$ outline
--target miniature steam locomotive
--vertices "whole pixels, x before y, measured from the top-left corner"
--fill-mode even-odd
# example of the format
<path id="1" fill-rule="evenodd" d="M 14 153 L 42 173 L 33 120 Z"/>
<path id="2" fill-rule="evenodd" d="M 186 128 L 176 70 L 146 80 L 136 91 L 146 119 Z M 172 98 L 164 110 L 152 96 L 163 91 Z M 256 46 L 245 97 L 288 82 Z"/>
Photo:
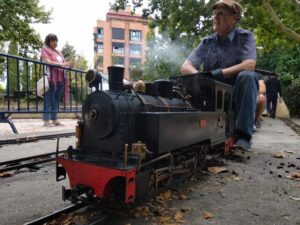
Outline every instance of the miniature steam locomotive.
<path id="1" fill-rule="evenodd" d="M 83 105 L 82 116 L 76 128 L 77 147 L 68 147 L 67 155 L 57 157 L 57 180 L 63 180 L 68 173 L 70 189 L 63 188 L 63 199 L 75 202 L 84 199 L 97 199 L 101 201 L 117 201 L 129 205 L 148 195 L 162 186 L 168 186 L 181 177 L 192 173 L 203 166 L 207 152 L 213 149 L 223 149 L 226 154 L 233 145 L 234 123 L 234 113 L 232 109 L 232 86 L 216 81 L 207 74 L 202 73 L 172 77 L 168 79 L 145 83 L 142 90 L 135 90 L 132 85 L 123 85 L 124 69 L 120 67 L 109 67 L 109 91 L 100 91 L 101 79 L 94 71 L 87 71 L 86 80 L 97 89 L 87 97 Z"/>

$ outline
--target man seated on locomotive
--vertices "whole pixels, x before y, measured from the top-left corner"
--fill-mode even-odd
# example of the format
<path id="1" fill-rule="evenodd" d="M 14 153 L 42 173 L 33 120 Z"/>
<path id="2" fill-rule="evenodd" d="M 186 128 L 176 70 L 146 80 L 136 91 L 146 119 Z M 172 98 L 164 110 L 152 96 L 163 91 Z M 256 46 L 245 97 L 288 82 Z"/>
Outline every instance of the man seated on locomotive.
<path id="1" fill-rule="evenodd" d="M 191 74 L 199 72 L 201 66 L 204 72 L 210 72 L 214 78 L 226 83 L 233 85 L 233 97 L 236 107 L 236 138 L 235 147 L 244 150 L 250 150 L 251 146 L 250 141 L 252 137 L 254 114 L 256 106 L 258 87 L 258 81 L 257 76 L 254 71 L 256 63 L 256 44 L 253 34 L 247 30 L 236 28 L 236 24 L 240 19 L 243 8 L 238 2 L 231 0 L 220 0 L 213 5 L 213 28 L 215 33 L 204 38 L 198 46 L 192 52 L 183 64 L 181 70 L 182 74 Z"/>
<path id="2" fill-rule="evenodd" d="M 259 90 L 257 94 L 257 102 L 255 114 L 254 126 L 254 130 L 261 127 L 261 117 L 263 113 L 266 108 L 267 103 L 266 94 L 266 87 L 264 79 L 262 74 L 261 74 L 257 72 L 256 74 L 257 74 L 259 85 Z"/>

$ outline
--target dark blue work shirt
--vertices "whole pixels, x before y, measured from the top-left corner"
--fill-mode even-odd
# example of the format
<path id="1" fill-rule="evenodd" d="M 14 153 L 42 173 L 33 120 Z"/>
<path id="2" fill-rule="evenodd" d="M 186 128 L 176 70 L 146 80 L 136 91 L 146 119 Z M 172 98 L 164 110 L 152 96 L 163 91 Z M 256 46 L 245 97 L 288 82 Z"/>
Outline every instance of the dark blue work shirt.
<path id="1" fill-rule="evenodd" d="M 215 33 L 211 35 L 205 37 L 201 42 L 192 52 L 187 58 L 198 71 L 203 65 L 203 72 L 209 72 L 216 69 L 222 69 L 230 67 L 239 64 L 243 61 L 247 59 L 251 59 L 256 60 L 256 45 L 255 40 L 253 35 L 250 31 L 238 28 L 234 28 L 228 35 L 225 39 L 221 40 L 221 38 Z"/>

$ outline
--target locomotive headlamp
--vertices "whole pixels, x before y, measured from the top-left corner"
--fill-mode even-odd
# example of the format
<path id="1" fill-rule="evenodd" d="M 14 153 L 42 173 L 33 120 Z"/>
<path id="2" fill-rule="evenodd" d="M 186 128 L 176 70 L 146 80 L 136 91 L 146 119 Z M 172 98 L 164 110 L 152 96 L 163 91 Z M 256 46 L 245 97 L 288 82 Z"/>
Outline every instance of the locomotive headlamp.
<path id="1" fill-rule="evenodd" d="M 95 120 L 96 119 L 98 115 L 96 110 L 94 109 L 90 111 L 89 115 L 89 119 L 91 120 Z"/>
<path id="2" fill-rule="evenodd" d="M 98 92 L 99 89 L 99 84 L 101 84 L 101 91 L 102 89 L 102 77 L 100 73 L 93 70 L 88 70 L 85 77 L 86 80 L 89 85 L 90 89 L 91 88 L 95 87 Z"/>

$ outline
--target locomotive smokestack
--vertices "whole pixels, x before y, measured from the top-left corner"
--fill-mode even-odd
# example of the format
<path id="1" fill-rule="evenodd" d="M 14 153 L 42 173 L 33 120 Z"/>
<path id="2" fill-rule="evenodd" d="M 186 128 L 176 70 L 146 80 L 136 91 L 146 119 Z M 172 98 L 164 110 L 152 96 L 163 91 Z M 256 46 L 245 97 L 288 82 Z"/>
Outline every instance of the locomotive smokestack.
<path id="1" fill-rule="evenodd" d="M 108 66 L 109 83 L 109 90 L 112 91 L 122 91 L 123 89 L 124 70 L 124 68 L 123 67 L 111 66 L 109 68 Z"/>

